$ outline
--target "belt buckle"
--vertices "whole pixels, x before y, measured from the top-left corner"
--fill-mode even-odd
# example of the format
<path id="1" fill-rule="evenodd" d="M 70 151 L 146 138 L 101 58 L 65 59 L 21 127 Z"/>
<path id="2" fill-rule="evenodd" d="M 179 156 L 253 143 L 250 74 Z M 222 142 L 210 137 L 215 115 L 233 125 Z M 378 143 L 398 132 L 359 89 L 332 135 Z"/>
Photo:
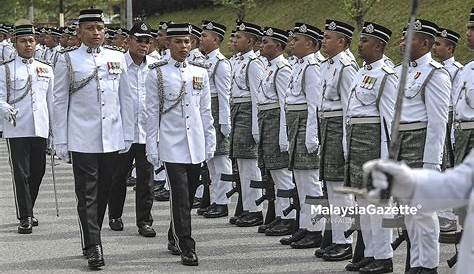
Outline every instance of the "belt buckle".
<path id="1" fill-rule="evenodd" d="M 351 117 L 347 117 L 346 120 L 346 125 L 349 126 L 351 125 Z"/>
<path id="2" fill-rule="evenodd" d="M 461 123 L 459 122 L 455 122 L 454 125 L 455 129 L 461 129 Z"/>

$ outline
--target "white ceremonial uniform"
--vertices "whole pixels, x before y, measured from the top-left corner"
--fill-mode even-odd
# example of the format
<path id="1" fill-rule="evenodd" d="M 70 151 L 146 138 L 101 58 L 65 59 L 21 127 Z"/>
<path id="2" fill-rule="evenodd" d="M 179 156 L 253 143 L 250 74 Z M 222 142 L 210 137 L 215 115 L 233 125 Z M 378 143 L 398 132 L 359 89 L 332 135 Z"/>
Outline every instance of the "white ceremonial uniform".
<path id="1" fill-rule="evenodd" d="M 315 53 L 314 53 L 316 61 L 320 64 L 326 59 L 322 54 L 320 50 L 318 51 Z"/>
<path id="2" fill-rule="evenodd" d="M 321 64 L 321 75 L 322 97 L 319 112 L 340 111 L 342 116 L 343 124 L 342 148 L 344 152 L 344 157 L 346 157 L 346 138 L 345 123 L 347 104 L 351 86 L 354 76 L 358 69 L 357 65 L 347 54 L 347 50 L 337 54 L 334 57 L 325 59 Z M 328 196 L 328 200 L 331 205 L 338 207 L 348 207 L 353 206 L 353 199 L 352 195 L 335 193 L 335 189 L 344 185 L 344 181 L 326 181 Z M 349 229 L 351 222 L 350 218 L 338 216 L 331 216 L 332 220 L 332 235 L 333 243 L 340 244 L 352 244 L 352 236 L 347 238 L 343 235 L 345 230 Z"/>
<path id="3" fill-rule="evenodd" d="M 50 64 L 54 65 L 55 59 L 56 61 L 56 56 L 59 52 L 61 48 L 60 45 L 58 45 L 52 48 L 45 48 L 44 53 L 44 59 L 43 61 L 49 64 Z"/>
<path id="4" fill-rule="evenodd" d="M 463 67 L 458 76 L 457 84 L 453 85 L 453 99 L 454 121 L 474 121 L 474 73 L 473 75 L 474 67 L 474 61 L 471 61 Z"/>
<path id="5" fill-rule="evenodd" d="M 10 60 L 15 57 L 16 52 L 15 48 L 6 40 L 2 40 L 4 41 L 0 42 L 0 63 L 5 62 Z"/>
<path id="6" fill-rule="evenodd" d="M 192 62 L 203 63 L 205 56 L 200 52 L 199 48 L 195 48 L 190 51 L 188 57 L 186 58 L 188 62 Z"/>
<path id="7" fill-rule="evenodd" d="M 446 70 L 442 69 L 442 65 L 432 59 L 431 54 L 429 52 L 424 55 L 410 64 L 407 77 L 407 84 L 403 101 L 401 117 L 401 124 L 422 122 L 427 123 L 427 127 L 423 159 L 423 166 L 432 169 L 438 169 L 441 163 L 446 133 L 446 128 L 451 88 L 451 83 L 449 74 Z M 411 243 L 411 254 L 410 263 L 411 267 L 420 267 L 433 268 L 438 266 L 439 262 L 439 245 L 438 241 L 439 233 L 439 224 L 436 212 L 428 212 L 426 211 L 415 215 L 405 215 L 405 222 Z"/>
<path id="8" fill-rule="evenodd" d="M 319 124 L 317 114 L 317 108 L 321 101 L 321 73 L 320 66 L 315 58 L 315 54 L 309 54 L 296 61 L 292 68 L 291 76 L 286 94 L 286 105 L 292 105 L 307 104 L 307 119 L 305 137 L 305 144 L 307 148 L 319 145 L 318 134 L 318 130 Z M 319 182 L 319 169 L 307 170 L 302 170 L 294 169 L 293 172 L 300 202 L 300 228 L 310 231 L 323 231 L 325 224 L 324 218 L 314 224 L 311 220 L 311 205 L 305 203 L 305 198 L 307 195 L 315 197 L 323 196 L 321 181 Z"/>
<path id="9" fill-rule="evenodd" d="M 180 63 L 171 58 L 167 61 L 161 61 L 155 64 L 163 64 L 159 67 L 163 76 L 163 83 L 158 83 L 157 68 L 152 69 L 149 73 L 146 82 L 146 106 L 147 112 L 146 135 L 146 149 L 148 155 L 157 154 L 162 162 L 189 164 L 200 164 L 215 152 L 215 133 L 211 111 L 208 74 L 205 69 L 184 62 Z M 160 114 L 160 98 L 158 84 L 163 84 L 165 98 L 161 99 L 165 103 L 162 107 L 165 113 Z"/>
<path id="10" fill-rule="evenodd" d="M 37 60 L 44 61 L 44 53 L 45 49 L 44 48 L 41 44 L 37 44 L 35 48 L 34 58 Z"/>
<path id="11" fill-rule="evenodd" d="M 257 101 L 256 96 L 259 84 L 263 76 L 263 64 L 253 50 L 247 51 L 249 52 L 239 54 L 233 68 L 233 79 L 231 91 L 232 98 L 237 98 L 241 97 L 246 98 L 251 98 L 252 110 L 251 114 L 252 118 L 251 129 L 252 135 L 256 136 L 259 134 L 257 112 Z M 262 190 L 250 188 L 250 180 L 261 181 L 261 173 L 257 165 L 257 159 L 237 159 L 237 163 L 239 168 L 239 173 L 240 177 L 244 211 L 255 212 L 262 211 L 263 207 L 262 205 L 256 206 L 255 201 L 262 196 Z"/>
<path id="12" fill-rule="evenodd" d="M 219 49 L 216 49 L 208 54 L 203 62 L 208 72 L 211 98 L 217 97 L 219 113 L 218 119 L 219 125 L 231 125 L 230 97 L 232 78 L 232 70 L 230 61 L 221 53 Z M 207 162 L 211 180 L 211 204 L 215 203 L 219 205 L 229 204 L 230 200 L 225 194 L 232 189 L 232 182 L 227 182 L 220 179 L 222 174 L 232 174 L 232 163 L 228 155 L 216 155 Z M 220 128 L 215 128 L 216 131 L 221 130 Z"/>
<path id="13" fill-rule="evenodd" d="M 393 117 L 393 113 L 398 92 L 397 88 L 398 80 L 394 70 L 385 63 L 385 58 L 381 59 L 363 67 L 358 71 L 350 88 L 351 92 L 349 98 L 346 113 L 346 120 L 349 124 L 352 117 L 379 117 L 381 129 L 380 154 L 380 158 L 384 159 L 388 159 L 388 136 L 386 136 L 383 122 L 386 124 L 387 132 L 390 132 Z M 392 238 L 392 229 L 382 227 L 382 222 L 383 218 L 388 218 L 393 216 L 380 214 L 360 214 L 360 224 L 365 246 L 364 257 L 373 257 L 376 259 L 387 259 L 393 257 L 393 251 L 391 246 Z M 364 199 L 358 199 L 358 206 L 367 208 L 370 204 Z"/>
<path id="14" fill-rule="evenodd" d="M 466 216 L 463 235 L 461 239 L 458 258 L 456 265 L 456 273 L 459 274 L 471 273 L 474 266 L 474 195 L 473 187 L 474 183 L 474 152 L 471 151 L 462 164 L 443 173 L 436 172 L 432 170 L 420 169 L 416 169 L 411 171 L 415 180 L 414 193 L 409 193 L 412 189 L 406 187 L 406 196 L 412 196 L 411 203 L 413 206 L 421 205 L 421 210 L 431 212 L 442 209 L 451 208 L 457 208 L 467 206 L 468 211 Z"/>
<path id="15" fill-rule="evenodd" d="M 133 142 L 134 136 L 135 118 L 133 108 L 133 96 L 129 89 L 129 82 L 125 58 L 122 52 L 104 47 L 100 47 L 98 52 L 87 53 L 88 47 L 83 44 L 81 46 L 61 54 L 55 68 L 56 83 L 54 91 L 54 137 L 55 144 L 67 144 L 69 151 L 85 153 L 104 153 L 118 151 L 125 148 L 124 141 Z M 73 76 L 67 72 L 70 68 Z M 70 64 L 66 59 L 70 57 Z M 71 86 L 74 92 L 70 93 Z M 97 69 L 97 73 L 93 72 Z"/>
<path id="16" fill-rule="evenodd" d="M 14 126 L 2 117 L 4 127 L 3 134 L 3 138 L 40 137 L 47 139 L 49 136 L 51 124 L 51 102 L 54 83 L 54 79 L 53 70 L 50 66 L 36 60 L 30 59 L 31 63 L 24 63 L 22 58 L 17 56 L 11 61 L 6 63 L 0 67 L 0 106 L 2 114 L 5 110 L 13 107 L 18 110 L 16 117 L 16 126 Z M 9 92 L 6 87 L 6 72 L 8 66 L 10 90 Z M 8 92 L 10 93 L 7 97 Z"/>
<path id="17" fill-rule="evenodd" d="M 257 101 L 259 105 L 268 105 L 275 104 L 280 111 L 280 122 L 278 136 L 280 150 L 288 151 L 288 138 L 287 133 L 285 107 L 286 101 L 286 93 L 291 75 L 291 67 L 290 65 L 283 55 L 280 55 L 267 63 L 269 64 L 265 66 L 264 77 L 261 82 L 257 91 Z M 290 199 L 276 196 L 278 189 L 287 190 L 295 189 L 295 184 L 293 183 L 292 172 L 286 168 L 276 169 L 269 170 L 275 184 L 275 195 L 276 199 L 275 204 L 275 212 L 276 216 L 285 219 L 296 219 L 296 212 L 292 211 L 286 216 L 283 215 L 283 211 L 290 206 Z"/>
<path id="18" fill-rule="evenodd" d="M 153 58 L 157 60 L 156 61 L 162 60 L 160 59 L 162 58 L 160 54 L 157 50 L 154 50 L 154 51 L 148 54 L 148 56 L 149 56 Z"/>
<path id="19" fill-rule="evenodd" d="M 169 60 L 171 57 L 170 49 L 165 49 L 165 50 L 161 52 L 161 59 L 159 60 Z"/>

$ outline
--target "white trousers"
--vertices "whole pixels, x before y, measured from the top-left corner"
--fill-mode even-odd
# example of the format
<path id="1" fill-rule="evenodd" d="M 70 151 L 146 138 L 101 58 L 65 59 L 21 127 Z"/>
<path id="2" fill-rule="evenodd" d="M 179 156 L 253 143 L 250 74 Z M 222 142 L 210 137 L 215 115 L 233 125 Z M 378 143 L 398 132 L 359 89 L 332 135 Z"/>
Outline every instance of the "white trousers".
<path id="1" fill-rule="evenodd" d="M 431 268 L 438 267 L 439 263 L 439 244 L 438 240 L 439 236 L 439 224 L 437 214 L 434 212 L 422 212 L 418 211 L 415 215 L 405 215 L 405 223 L 410 241 L 411 245 L 410 254 L 410 267 L 420 267 Z"/>
<path id="2" fill-rule="evenodd" d="M 214 157 L 206 163 L 208 167 L 211 181 L 210 192 L 211 200 L 211 204 L 214 203 L 221 205 L 228 204 L 230 203 L 230 199 L 226 197 L 226 193 L 232 189 L 232 182 L 222 181 L 221 178 L 221 174 L 232 174 L 232 163 L 230 159 L 227 155 L 220 155 Z"/>
<path id="3" fill-rule="evenodd" d="M 319 172 L 318 168 L 313 170 L 294 170 L 294 175 L 299 197 L 300 205 L 300 211 L 299 228 L 303 229 L 307 229 L 309 231 L 323 231 L 325 226 L 325 219 L 323 218 L 315 223 L 312 222 L 311 205 L 305 203 L 306 195 L 318 197 L 323 195 L 322 186 L 320 181 L 319 183 Z"/>
<path id="4" fill-rule="evenodd" d="M 343 232 L 350 228 L 353 220 L 349 217 L 340 217 L 342 216 L 332 214 L 331 217 L 332 237 L 333 243 L 338 244 L 352 244 L 353 240 L 352 235 L 346 239 Z M 352 195 L 346 194 L 337 193 L 334 191 L 335 189 L 343 186 L 344 182 L 327 181 L 326 183 L 328 195 L 328 203 L 334 207 L 352 207 L 354 204 Z"/>
<path id="5" fill-rule="evenodd" d="M 393 216 L 381 214 L 360 214 L 360 225 L 362 233 L 365 246 L 364 255 L 366 257 L 373 257 L 376 259 L 387 259 L 393 257 L 393 250 L 391 246 L 392 238 L 392 228 L 382 228 L 382 222 L 383 218 L 390 218 Z M 362 199 L 358 199 L 358 206 L 367 208 L 369 204 L 367 200 Z"/>
<path id="6" fill-rule="evenodd" d="M 241 190 L 243 209 L 245 211 L 254 212 L 263 211 L 263 206 L 261 203 L 258 207 L 254 201 L 258 199 L 262 196 L 262 190 L 260 189 L 250 188 L 250 181 L 253 180 L 257 181 L 261 181 L 261 174 L 260 170 L 257 165 L 257 159 L 237 159 L 237 163 L 239 171 L 239 175 L 241 184 Z"/>
<path id="7" fill-rule="evenodd" d="M 290 198 L 282 198 L 276 196 L 278 189 L 286 190 L 295 189 L 295 184 L 293 183 L 292 172 L 286 168 L 283 169 L 269 170 L 275 185 L 275 215 L 280 217 L 283 219 L 296 219 L 296 210 L 293 210 L 286 216 L 283 215 L 283 210 L 289 207 L 290 203 Z"/>

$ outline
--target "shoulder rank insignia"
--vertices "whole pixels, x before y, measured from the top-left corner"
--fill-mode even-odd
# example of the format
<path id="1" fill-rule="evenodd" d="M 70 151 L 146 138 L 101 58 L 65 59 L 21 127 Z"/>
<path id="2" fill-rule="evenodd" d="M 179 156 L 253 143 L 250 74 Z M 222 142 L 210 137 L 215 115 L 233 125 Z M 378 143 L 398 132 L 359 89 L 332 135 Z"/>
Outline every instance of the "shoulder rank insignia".
<path id="1" fill-rule="evenodd" d="M 207 70 L 207 67 L 204 63 L 200 62 L 192 61 L 188 61 L 189 64 L 199 67 L 203 68 Z"/>
<path id="2" fill-rule="evenodd" d="M 431 65 L 437 69 L 443 68 L 443 65 L 438 62 L 434 60 L 432 60 L 430 61 L 430 65 Z"/>
<path id="3" fill-rule="evenodd" d="M 456 61 L 452 64 L 458 68 L 462 68 L 464 66 L 462 64 L 457 61 Z"/>
<path id="4" fill-rule="evenodd" d="M 51 67 L 51 64 L 42 60 L 36 59 L 35 57 L 35 61 L 39 62 L 48 66 L 49 67 Z"/>
<path id="5" fill-rule="evenodd" d="M 277 62 L 277 67 L 281 69 L 282 68 L 286 66 L 290 66 L 289 65 L 287 60 L 283 60 L 285 61 L 281 61 Z"/>
<path id="6" fill-rule="evenodd" d="M 216 55 L 218 56 L 216 56 L 218 60 L 223 60 L 227 58 L 222 54 L 220 53 L 218 54 Z"/>
<path id="7" fill-rule="evenodd" d="M 103 45 L 104 48 L 117 51 L 124 53 L 126 51 L 122 48 L 121 48 L 114 46 L 107 45 Z"/>
<path id="8" fill-rule="evenodd" d="M 385 65 L 383 66 L 382 67 L 382 68 L 386 73 L 391 74 L 395 74 L 395 73 L 394 69 L 389 66 Z"/>
<path id="9" fill-rule="evenodd" d="M 149 69 L 153 69 L 164 65 L 168 64 L 168 60 L 161 60 L 159 61 L 149 65 L 148 67 Z"/>
<path id="10" fill-rule="evenodd" d="M 351 61 L 347 56 L 343 55 L 342 55 L 340 59 L 339 59 L 341 63 L 343 66 L 347 66 L 351 65 L 352 62 Z"/>
<path id="11" fill-rule="evenodd" d="M 15 58 L 8 60 L 7 60 L 3 62 L 0 62 L 0 65 L 4 65 L 13 61 L 14 59 Z"/>
<path id="12" fill-rule="evenodd" d="M 75 50 L 79 48 L 80 47 L 75 46 L 71 47 L 65 48 L 59 51 L 61 53 L 69 52 Z"/>

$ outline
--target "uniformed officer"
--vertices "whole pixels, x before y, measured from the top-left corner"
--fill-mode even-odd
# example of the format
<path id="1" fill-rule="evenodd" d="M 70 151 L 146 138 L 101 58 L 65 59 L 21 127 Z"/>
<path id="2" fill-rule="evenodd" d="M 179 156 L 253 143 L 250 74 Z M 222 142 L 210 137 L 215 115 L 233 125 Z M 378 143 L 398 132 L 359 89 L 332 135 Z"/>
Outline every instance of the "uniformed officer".
<path id="1" fill-rule="evenodd" d="M 42 61 L 43 60 L 44 50 L 44 40 L 45 34 L 44 36 L 45 28 L 43 27 L 41 28 L 37 28 L 35 31 L 35 35 L 37 43 L 36 44 L 34 59 Z"/>
<path id="2" fill-rule="evenodd" d="M 53 28 L 49 28 L 46 32 L 45 41 L 44 62 L 48 63 L 54 67 L 54 64 L 57 59 L 57 55 L 59 52 L 60 48 L 59 41 L 61 34 L 57 29 Z"/>
<path id="3" fill-rule="evenodd" d="M 256 95 L 258 91 L 258 87 L 263 76 L 263 63 L 255 53 L 253 49 L 260 33 L 260 26 L 246 22 L 237 22 L 236 37 L 235 44 L 236 50 L 240 53 L 233 69 L 232 96 L 232 110 L 231 157 L 235 158 L 238 166 L 241 185 L 241 192 L 243 204 L 243 214 L 235 218 L 231 218 L 230 222 L 240 226 L 257 226 L 263 224 L 262 205 L 257 206 L 255 201 L 262 196 L 262 189 L 250 188 L 250 180 L 261 181 L 261 172 L 257 165 L 257 145 L 259 142 L 259 135 L 257 115 L 257 104 Z"/>
<path id="4" fill-rule="evenodd" d="M 149 71 L 148 66 L 152 64 L 155 60 L 147 55 L 152 37 L 150 33 L 150 27 L 144 22 L 136 22 L 130 31 L 130 35 L 127 40 L 129 49 L 125 54 L 130 90 L 133 97 L 135 117 L 135 130 L 133 143 L 130 149 L 127 153 L 119 154 L 117 164 L 117 172 L 114 177 L 111 187 L 108 201 L 109 211 L 109 225 L 114 230 L 123 230 L 122 214 L 126 195 L 126 189 L 127 179 L 133 163 L 135 161 L 136 175 L 136 190 L 135 194 L 136 214 L 136 223 L 139 234 L 145 237 L 153 237 L 157 234 L 152 227 L 153 219 L 151 213 L 153 202 L 153 166 L 146 159 L 145 147 L 146 139 L 145 128 L 146 120 L 145 97 L 146 93 L 145 82 Z"/>
<path id="5" fill-rule="evenodd" d="M 68 29 L 70 34 L 68 42 L 68 48 L 77 47 L 78 47 L 81 45 L 81 41 L 77 35 L 76 27 L 75 25 L 71 25 Z"/>
<path id="6" fill-rule="evenodd" d="M 232 55 L 230 59 L 229 60 L 231 64 L 232 68 L 234 68 L 236 61 L 237 63 L 239 52 L 236 50 L 235 45 L 236 38 L 235 36 L 236 30 L 232 30 L 229 39 L 229 47 Z"/>
<path id="7" fill-rule="evenodd" d="M 192 30 L 191 39 L 192 40 L 191 49 L 187 58 L 187 62 L 188 61 L 194 62 L 202 64 L 204 60 L 204 56 L 201 52 L 199 47 L 202 30 L 202 29 L 194 25 L 190 25 L 192 26 Z"/>
<path id="8" fill-rule="evenodd" d="M 294 36 L 293 29 L 290 30 L 287 30 L 288 34 L 288 41 L 287 45 L 285 49 L 285 53 L 287 54 L 287 59 L 290 65 L 291 66 L 292 66 L 296 63 L 297 59 L 294 55 L 293 53 L 294 47 L 293 34 Z"/>
<path id="9" fill-rule="evenodd" d="M 213 113 L 214 125 L 216 132 L 216 150 L 213 158 L 208 161 L 207 164 L 211 181 L 211 204 L 207 211 L 202 213 L 205 218 L 214 218 L 223 217 L 228 215 L 228 205 L 231 201 L 225 194 L 232 189 L 232 182 L 221 181 L 221 174 L 232 174 L 232 163 L 229 157 L 230 147 L 230 141 L 229 137 L 231 130 L 230 103 L 230 92 L 232 80 L 232 74 L 230 61 L 221 53 L 219 48 L 224 38 L 226 30 L 225 26 L 216 22 L 205 20 L 202 23 L 203 30 L 201 34 L 200 45 L 200 49 L 205 55 L 204 64 L 208 71 L 211 97 L 211 105 Z"/>
<path id="10" fill-rule="evenodd" d="M 329 204 L 335 207 L 347 207 L 353 205 L 353 196 L 346 194 L 335 193 L 336 188 L 343 186 L 344 182 L 344 169 L 346 149 L 345 128 L 345 113 L 352 80 L 357 71 L 357 67 L 345 51 L 352 38 L 354 27 L 343 22 L 327 19 L 325 26 L 324 38 L 322 42 L 322 49 L 328 58 L 321 63 L 321 74 L 322 100 L 319 109 L 321 139 L 320 177 L 326 184 Z M 322 256 L 324 260 L 335 261 L 350 259 L 352 255 L 351 245 L 353 236 L 346 238 L 343 233 L 352 225 L 349 217 L 331 216 L 332 222 L 332 236 L 333 244 L 325 248 Z"/>
<path id="11" fill-rule="evenodd" d="M 173 23 L 172 21 L 167 21 L 169 22 L 160 22 L 159 25 L 158 31 L 158 35 L 156 39 L 157 43 L 157 48 L 161 56 L 162 60 L 168 60 L 170 57 L 170 51 L 167 46 L 168 40 L 166 39 L 167 35 L 167 29 L 169 25 Z"/>
<path id="12" fill-rule="evenodd" d="M 383 56 L 385 48 L 389 41 L 392 32 L 384 26 L 369 22 L 364 22 L 358 47 L 358 51 L 365 64 L 357 73 L 351 86 L 346 113 L 347 151 L 345 181 L 346 185 L 357 188 L 362 187 L 362 165 L 369 160 L 388 157 L 388 141 L 397 93 L 398 79 L 393 68 L 385 64 Z M 358 262 L 352 263 L 346 266 L 346 270 L 364 273 L 386 273 L 393 272 L 392 232 L 390 228 L 382 228 L 383 214 L 360 214 L 360 224 L 365 246 L 364 258 Z M 374 205 L 370 203 L 363 197 L 356 197 L 358 206 L 366 208 Z"/>
<path id="13" fill-rule="evenodd" d="M 322 232 L 326 221 L 322 219 L 316 222 L 311 221 L 311 206 L 305 202 L 307 196 L 319 197 L 323 195 L 322 186 L 319 181 L 319 169 L 318 149 L 319 145 L 317 109 L 321 101 L 321 88 L 320 84 L 321 78 L 320 66 L 316 60 L 314 53 L 320 45 L 319 42 L 323 34 L 317 27 L 304 23 L 296 23 L 293 32 L 293 53 L 297 60 L 292 68 L 292 73 L 286 95 L 286 112 L 289 144 L 289 168 L 293 173 L 300 204 L 299 229 L 289 238 L 280 240 L 284 244 L 290 244 L 292 248 L 312 248 L 321 246 Z"/>
<path id="14" fill-rule="evenodd" d="M 449 74 L 441 64 L 432 59 L 430 51 L 434 43 L 438 28 L 436 24 L 425 20 L 417 19 L 414 23 L 414 35 L 407 78 L 407 83 L 403 101 L 400 124 L 400 138 L 391 142 L 397 142 L 398 149 L 397 160 L 403 160 L 411 167 L 440 170 L 443 150 L 446 133 L 446 127 L 451 89 L 451 83 Z M 410 252 L 410 259 L 411 273 L 418 273 L 419 269 L 435 273 L 439 262 L 439 223 L 435 212 L 424 211 L 413 215 L 406 215 L 404 219 L 411 245 Z"/>
<path id="15" fill-rule="evenodd" d="M 117 35 L 114 36 L 112 41 L 114 46 L 119 49 L 124 51 L 124 52 L 128 50 L 126 40 L 129 34 L 127 29 L 123 28 L 118 28 L 115 30 L 115 34 Z"/>
<path id="16" fill-rule="evenodd" d="M 151 29 L 150 32 L 153 38 L 151 43 L 148 55 L 151 57 L 155 58 L 156 60 L 160 60 L 161 58 L 161 56 L 158 51 L 156 39 L 158 35 L 158 30 L 154 29 Z"/>
<path id="17" fill-rule="evenodd" d="M 440 28 L 437 35 L 432 51 L 433 55 L 442 63 L 445 69 L 449 72 L 453 90 L 454 90 L 460 77 L 458 77 L 463 66 L 455 60 L 454 55 L 455 50 L 460 37 L 458 33 L 448 29 Z M 454 131 L 452 130 L 453 120 L 453 92 L 450 93 L 450 100 L 445 145 L 445 149 L 443 159 L 442 170 L 454 166 Z M 457 224 L 456 217 L 452 210 L 438 211 L 438 216 L 441 232 L 457 231 Z"/>
<path id="18" fill-rule="evenodd" d="M 20 221 L 17 233 L 24 234 L 32 233 L 32 226 L 38 226 L 38 221 L 34 217 L 33 210 L 40 186 L 45 172 L 47 141 L 50 136 L 50 129 L 51 113 L 50 109 L 54 82 L 53 71 L 50 66 L 38 61 L 33 58 L 36 41 L 34 27 L 27 21 L 22 20 L 17 22 L 14 33 L 15 48 L 17 53 L 15 58 L 3 64 L 0 68 L 0 107 L 4 127 L 2 136 L 6 139 L 11 167 L 17 217 Z"/>
<path id="19" fill-rule="evenodd" d="M 5 26 L 1 26 L 0 29 L 0 54 L 1 52 L 0 59 L 0 63 L 11 60 L 14 57 L 15 51 L 14 47 L 9 43 L 7 37 L 8 31 Z"/>
<path id="20" fill-rule="evenodd" d="M 195 249 L 195 242 L 191 235 L 191 207 L 194 194 L 199 179 L 201 163 L 212 158 L 216 147 L 216 140 L 211 109 L 211 100 L 209 88 L 209 81 L 206 69 L 189 64 L 186 59 L 190 49 L 190 36 L 192 28 L 189 24 L 170 24 L 167 29 L 168 43 L 171 55 L 170 59 L 153 64 L 147 78 L 146 90 L 148 120 L 146 126 L 146 144 L 147 156 L 150 162 L 157 166 L 160 160 L 164 163 L 170 185 L 171 225 L 168 235 L 169 244 L 175 246 L 181 255 L 181 262 L 185 265 L 198 265 L 198 259 Z"/>
<path id="21" fill-rule="evenodd" d="M 288 39 L 288 34 L 286 31 L 272 27 L 265 27 L 263 30 L 263 35 L 261 47 L 261 54 L 267 61 L 264 72 L 264 76 L 261 80 L 256 95 L 258 106 L 258 117 L 260 141 L 258 152 L 258 156 L 260 165 L 269 171 L 275 185 L 275 220 L 265 225 L 264 233 L 268 236 L 281 236 L 291 234 L 296 226 L 296 216 L 295 211 L 290 212 L 286 217 L 282 211 L 286 209 L 290 206 L 290 200 L 286 198 L 281 198 L 276 195 L 278 190 L 291 190 L 295 188 L 292 173 L 288 168 L 289 163 L 288 148 L 288 140 L 286 123 L 285 106 L 286 92 L 291 74 L 291 68 L 288 62 L 283 55 Z"/>
<path id="22" fill-rule="evenodd" d="M 64 27 L 59 28 L 59 33 L 60 31 L 61 35 L 59 39 L 60 50 L 64 50 L 68 46 L 67 44 L 69 37 L 69 33 L 65 31 L 69 30 L 68 29 L 66 26 Z"/>
<path id="23" fill-rule="evenodd" d="M 54 142 L 57 155 L 64 160 L 68 159 L 70 150 L 72 157 L 75 188 L 80 226 L 83 251 L 88 258 L 88 264 L 90 268 L 97 268 L 104 265 L 101 237 L 100 233 L 108 199 L 109 189 L 114 174 L 116 170 L 118 151 L 125 152 L 130 148 L 134 139 L 135 119 L 133 96 L 129 89 L 126 61 L 123 52 L 102 47 L 105 33 L 102 10 L 92 9 L 80 11 L 78 33 L 82 42 L 81 46 L 64 52 L 58 59 L 55 69 L 56 84 L 54 91 Z"/>

